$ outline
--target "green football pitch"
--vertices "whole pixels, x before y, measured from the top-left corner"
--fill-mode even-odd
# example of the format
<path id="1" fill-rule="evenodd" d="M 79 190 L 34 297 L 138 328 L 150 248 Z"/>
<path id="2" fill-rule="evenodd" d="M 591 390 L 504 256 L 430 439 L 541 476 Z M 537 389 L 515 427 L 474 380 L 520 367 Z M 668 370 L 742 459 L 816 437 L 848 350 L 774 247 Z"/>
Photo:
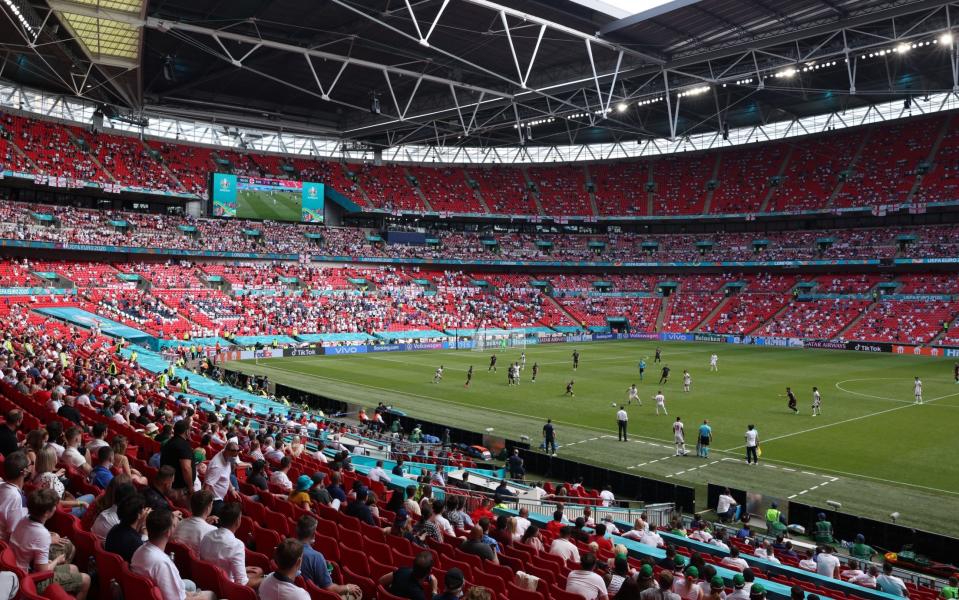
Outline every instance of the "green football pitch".
<path id="1" fill-rule="evenodd" d="M 273 193 L 256 190 L 242 190 L 237 192 L 237 217 L 244 218 L 297 222 L 301 220 L 301 200 L 296 193 L 278 192 Z"/>
<path id="2" fill-rule="evenodd" d="M 954 384 L 951 359 L 835 351 L 767 348 L 716 344 L 670 343 L 661 345 L 663 364 L 672 368 L 669 382 L 659 386 L 660 365 L 652 363 L 656 342 L 613 341 L 579 344 L 580 367 L 572 371 L 572 344 L 529 346 L 521 386 L 507 387 L 506 366 L 521 355 L 518 349 L 499 351 L 498 372 L 488 372 L 489 352 L 441 351 L 275 359 L 232 363 L 227 367 L 270 376 L 271 381 L 372 408 L 379 400 L 426 420 L 482 431 L 489 427 L 511 440 L 527 434 L 536 446 L 546 417 L 555 422 L 560 456 L 697 487 L 697 508 L 704 508 L 706 483 L 726 485 L 824 507 L 826 500 L 842 502 L 842 511 L 887 521 L 891 512 L 900 512 L 900 524 L 959 536 L 951 508 L 959 498 L 959 385 Z M 642 406 L 628 405 L 630 442 L 617 441 L 615 414 L 633 382 L 639 387 Z M 744 431 L 751 422 L 760 432 L 762 455 L 760 467 L 744 464 Z M 713 428 L 714 442 L 708 459 L 695 457 L 695 430 L 707 418 Z M 689 456 L 675 456 L 671 426 L 678 415 L 684 421 Z M 788 384 L 799 398 L 799 415 L 789 411 L 784 393 Z M 822 392 L 822 416 L 811 416 L 812 386 Z M 662 389 L 669 415 L 656 416 L 653 396 Z M 914 404 L 913 377 L 922 378 L 924 405 Z M 682 392 L 683 368 L 692 374 L 691 392 Z M 432 384 L 433 372 L 440 364 L 446 368 L 442 383 Z M 644 356 L 648 364 L 644 382 L 639 379 L 637 363 Z M 709 372 L 709 356 L 719 355 L 719 372 Z M 536 384 L 529 382 L 534 361 L 541 367 Z M 565 385 L 575 379 L 575 398 L 565 396 Z M 472 385 L 464 387 L 468 366 L 475 367 Z"/>

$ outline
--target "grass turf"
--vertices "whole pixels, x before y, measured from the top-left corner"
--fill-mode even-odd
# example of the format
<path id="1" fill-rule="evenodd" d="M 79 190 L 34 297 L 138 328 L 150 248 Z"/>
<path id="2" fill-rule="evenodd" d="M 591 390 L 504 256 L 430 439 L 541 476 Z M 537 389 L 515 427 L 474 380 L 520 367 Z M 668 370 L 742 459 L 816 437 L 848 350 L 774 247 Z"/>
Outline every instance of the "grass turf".
<path id="1" fill-rule="evenodd" d="M 836 351 L 787 349 L 711 344 L 670 343 L 663 346 L 663 363 L 672 367 L 669 383 L 658 386 L 659 365 L 652 363 L 655 342 L 620 341 L 579 344 L 580 368 L 572 371 L 570 344 L 527 347 L 527 364 L 520 387 L 506 386 L 506 366 L 521 353 L 513 348 L 499 353 L 498 372 L 488 373 L 489 353 L 446 351 L 293 358 L 234 363 L 229 367 L 269 375 L 272 381 L 371 407 L 381 400 L 417 417 L 479 431 L 491 426 L 500 434 L 516 440 L 523 433 L 539 441 L 542 424 L 548 416 L 556 422 L 559 455 L 698 487 L 698 508 L 703 508 L 705 482 L 724 484 L 823 507 L 827 499 L 842 502 L 844 511 L 886 521 L 893 510 L 902 513 L 898 523 L 959 536 L 959 528 L 946 508 L 959 498 L 959 443 L 954 424 L 959 412 L 959 385 L 953 384 L 952 360 Z M 630 443 L 617 442 L 614 404 L 626 403 L 628 385 L 638 384 L 643 406 L 628 406 Z M 760 467 L 747 467 L 743 460 L 743 433 L 750 422 L 760 431 L 763 455 Z M 695 458 L 695 431 L 705 418 L 713 427 L 714 441 L 709 459 Z M 671 428 L 676 416 L 683 417 L 690 456 L 675 457 Z M 823 396 L 823 415 L 811 417 L 811 386 L 818 386 Z M 652 396 L 662 388 L 670 416 L 657 416 Z M 913 404 L 913 376 L 923 379 L 925 405 Z M 799 398 L 799 415 L 787 409 L 784 393 L 788 384 Z M 692 392 L 682 393 L 682 369 L 692 374 Z M 645 381 L 639 381 L 637 362 L 643 356 L 648 364 Z M 719 373 L 708 372 L 709 355 L 719 354 Z M 442 384 L 430 383 L 438 365 L 446 366 Z M 563 396 L 568 380 L 575 379 L 575 399 Z M 466 368 L 475 366 L 471 388 L 464 388 Z M 534 361 L 542 368 L 535 384 L 529 382 Z"/>
<path id="2" fill-rule="evenodd" d="M 243 218 L 290 221 L 297 222 L 301 220 L 301 199 L 297 196 L 298 192 L 276 192 L 272 195 L 268 192 L 256 190 L 242 190 L 237 192 L 237 217 Z"/>

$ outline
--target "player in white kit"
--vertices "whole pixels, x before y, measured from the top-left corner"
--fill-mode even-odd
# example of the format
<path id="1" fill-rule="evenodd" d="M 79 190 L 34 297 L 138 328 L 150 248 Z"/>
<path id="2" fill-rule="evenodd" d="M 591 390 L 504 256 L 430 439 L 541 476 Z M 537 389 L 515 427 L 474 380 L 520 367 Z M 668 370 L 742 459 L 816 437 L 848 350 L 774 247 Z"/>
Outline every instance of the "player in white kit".
<path id="1" fill-rule="evenodd" d="M 714 353 L 713 353 L 710 358 L 710 371 L 714 371 L 718 372 L 718 355 Z"/>
<path id="2" fill-rule="evenodd" d="M 688 370 L 684 370 L 683 375 L 683 388 L 684 392 L 689 392 L 691 384 L 691 376 Z"/>
<path id="3" fill-rule="evenodd" d="M 664 414 L 668 415 L 665 404 L 665 398 L 660 389 L 654 398 L 656 405 L 656 414 L 659 415 L 660 408 L 662 408 Z"/>
<path id="4" fill-rule="evenodd" d="M 641 400 L 638 393 L 638 389 L 634 383 L 628 390 L 628 404 L 631 404 L 634 399 L 638 403 L 636 404 L 642 406 Z"/>
<path id="5" fill-rule="evenodd" d="M 685 446 L 684 433 L 684 426 L 680 417 L 677 417 L 673 425 L 674 441 L 676 448 L 676 456 L 684 456 L 688 453 Z"/>
<path id="6" fill-rule="evenodd" d="M 812 416 L 821 415 L 821 395 L 817 387 L 813 387 L 812 402 Z"/>
<path id="7" fill-rule="evenodd" d="M 437 383 L 441 382 L 443 374 L 444 369 L 442 365 L 440 367 L 436 369 L 433 379 L 432 383 Z"/>
<path id="8" fill-rule="evenodd" d="M 922 393 L 922 383 L 919 377 L 915 376 L 914 386 L 915 404 L 923 404 Z"/>
<path id="9" fill-rule="evenodd" d="M 524 351 L 522 354 L 521 352 L 520 363 L 520 371 L 525 370 L 526 364 L 526 355 Z"/>

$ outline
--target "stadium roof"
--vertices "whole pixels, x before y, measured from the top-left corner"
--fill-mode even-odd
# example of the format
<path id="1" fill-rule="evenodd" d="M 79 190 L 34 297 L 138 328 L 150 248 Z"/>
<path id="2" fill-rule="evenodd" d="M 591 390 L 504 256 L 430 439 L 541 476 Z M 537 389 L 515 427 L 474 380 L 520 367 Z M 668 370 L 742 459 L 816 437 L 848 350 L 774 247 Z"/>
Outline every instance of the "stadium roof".
<path id="1" fill-rule="evenodd" d="M 4 52 L 0 77 L 17 83 L 114 105 L 119 114 L 135 121 L 151 115 L 211 119 L 219 123 L 334 137 L 367 149 L 408 144 L 509 146 L 594 143 L 669 138 L 780 121 L 957 89 L 955 40 L 945 36 L 959 16 L 956 5 L 940 0 L 670 0 L 330 0 L 325 2 L 250 0 L 1 0 L 0 47 Z"/>

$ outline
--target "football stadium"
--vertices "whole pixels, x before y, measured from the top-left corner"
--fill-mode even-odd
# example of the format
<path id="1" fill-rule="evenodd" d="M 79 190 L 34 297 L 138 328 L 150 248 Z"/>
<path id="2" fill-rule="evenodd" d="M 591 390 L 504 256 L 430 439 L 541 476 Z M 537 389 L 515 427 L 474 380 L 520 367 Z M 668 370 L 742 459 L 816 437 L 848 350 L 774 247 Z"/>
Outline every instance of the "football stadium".
<path id="1" fill-rule="evenodd" d="M 959 8 L 944 0 L 446 0 L 362 1 L 0 0 L 0 599 L 193 600 L 447 600 L 959 600 L 959 230 Z"/>

